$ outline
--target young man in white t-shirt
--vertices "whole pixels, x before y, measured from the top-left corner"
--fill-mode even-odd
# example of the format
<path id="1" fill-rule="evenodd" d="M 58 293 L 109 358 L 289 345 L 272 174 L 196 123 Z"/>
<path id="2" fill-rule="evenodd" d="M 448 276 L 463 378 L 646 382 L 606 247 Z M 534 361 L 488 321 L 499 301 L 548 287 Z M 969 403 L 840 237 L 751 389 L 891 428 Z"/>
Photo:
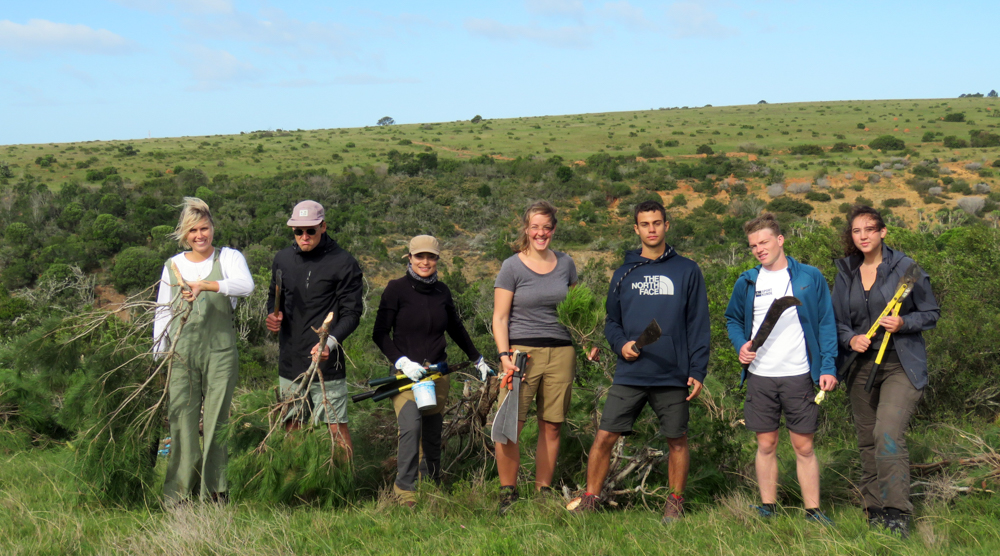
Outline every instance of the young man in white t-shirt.
<path id="1" fill-rule="evenodd" d="M 814 383 L 823 391 L 832 391 L 837 385 L 835 362 L 837 347 L 836 327 L 828 285 L 819 270 L 785 255 L 780 227 L 773 215 L 765 213 L 744 225 L 750 249 L 761 265 L 742 274 L 737 281 L 726 312 L 728 332 L 741 363 L 749 366 L 743 378 L 747 386 L 744 414 L 747 428 L 757 434 L 756 471 L 762 504 L 755 507 L 762 517 L 772 517 L 776 511 L 778 470 L 777 451 L 779 422 L 783 413 L 796 456 L 797 473 L 808 520 L 832 526 L 832 521 L 819 511 L 819 465 L 813 450 L 813 438 L 818 422 L 818 406 L 815 402 Z M 766 340 L 756 352 L 750 350 L 751 343 L 773 301 L 786 296 L 795 296 L 802 304 L 784 311 Z"/>

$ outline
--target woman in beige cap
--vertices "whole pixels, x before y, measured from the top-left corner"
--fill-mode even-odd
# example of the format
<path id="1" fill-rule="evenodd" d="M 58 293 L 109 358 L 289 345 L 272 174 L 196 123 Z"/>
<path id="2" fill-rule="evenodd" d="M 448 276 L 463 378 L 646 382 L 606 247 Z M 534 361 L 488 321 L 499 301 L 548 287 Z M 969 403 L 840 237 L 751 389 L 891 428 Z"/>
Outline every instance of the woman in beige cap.
<path id="1" fill-rule="evenodd" d="M 437 266 L 441 251 L 439 242 L 433 236 L 421 235 L 411 239 L 406 257 L 409 261 L 406 275 L 388 283 L 381 297 L 373 330 L 373 340 L 396 368 L 414 382 L 421 380 L 427 372 L 422 363 L 434 364 L 446 361 L 446 332 L 475 364 L 481 379 L 485 381 L 492 372 L 483 360 L 458 316 L 449 288 L 438 279 Z M 434 381 L 437 400 L 436 407 L 422 412 L 417 407 L 413 392 L 408 390 L 392 397 L 399 428 L 397 470 L 394 491 L 402 504 L 412 507 L 415 503 L 416 481 L 421 473 L 440 483 L 441 435 L 444 409 L 449 391 L 449 380 L 447 376 Z M 423 462 L 419 461 L 421 446 L 423 450 Z"/>

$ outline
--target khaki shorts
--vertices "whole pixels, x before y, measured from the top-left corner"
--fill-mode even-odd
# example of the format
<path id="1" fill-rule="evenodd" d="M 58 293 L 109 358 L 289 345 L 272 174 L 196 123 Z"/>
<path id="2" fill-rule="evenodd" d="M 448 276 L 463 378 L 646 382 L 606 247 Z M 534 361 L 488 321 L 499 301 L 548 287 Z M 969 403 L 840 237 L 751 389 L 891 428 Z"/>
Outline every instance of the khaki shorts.
<path id="1" fill-rule="evenodd" d="M 544 348 L 512 345 L 511 350 L 519 350 L 530 355 L 526 368 L 521 370 L 524 375 L 520 387 L 518 419 L 525 422 L 530 404 L 537 394 L 537 414 L 539 419 L 553 423 L 563 423 L 570 406 L 573 380 L 575 375 L 576 357 L 575 348 L 571 346 Z M 498 403 L 502 403 L 510 391 L 501 387 Z"/>
<path id="2" fill-rule="evenodd" d="M 307 400 L 301 400 L 292 405 L 285 417 L 285 421 L 305 421 L 311 412 L 311 421 L 315 424 L 322 422 L 330 424 L 338 423 L 343 424 L 348 423 L 347 410 L 348 391 L 345 378 L 336 380 L 326 381 L 321 385 L 318 381 L 313 381 L 306 396 Z M 282 399 L 290 398 L 300 386 L 300 382 L 289 380 L 283 377 L 279 377 L 279 383 Z M 325 404 L 323 393 L 324 387 L 329 403 Z"/>
<path id="3" fill-rule="evenodd" d="M 441 413 L 445 410 L 450 390 L 450 377 L 444 376 L 434 381 L 437 405 L 435 409 L 425 411 L 421 411 L 421 415 L 433 415 Z M 412 389 L 392 396 L 392 400 L 395 413 L 398 419 L 399 414 L 403 407 L 408 401 L 416 403 Z"/>

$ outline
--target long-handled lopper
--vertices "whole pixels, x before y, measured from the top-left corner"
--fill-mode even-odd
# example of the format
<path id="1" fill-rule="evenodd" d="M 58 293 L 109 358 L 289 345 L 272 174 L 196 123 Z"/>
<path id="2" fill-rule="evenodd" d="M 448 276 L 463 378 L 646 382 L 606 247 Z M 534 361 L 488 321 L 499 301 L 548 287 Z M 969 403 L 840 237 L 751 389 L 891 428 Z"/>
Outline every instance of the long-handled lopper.
<path id="1" fill-rule="evenodd" d="M 370 398 L 374 401 L 378 401 L 410 389 L 416 384 L 402 373 L 395 375 L 373 379 L 368 381 L 369 386 L 379 386 L 376 389 L 353 396 L 351 401 L 358 402 Z M 419 382 L 435 380 L 469 366 L 472 362 L 465 362 L 449 367 L 445 361 L 437 364 L 424 366 L 430 374 Z"/>

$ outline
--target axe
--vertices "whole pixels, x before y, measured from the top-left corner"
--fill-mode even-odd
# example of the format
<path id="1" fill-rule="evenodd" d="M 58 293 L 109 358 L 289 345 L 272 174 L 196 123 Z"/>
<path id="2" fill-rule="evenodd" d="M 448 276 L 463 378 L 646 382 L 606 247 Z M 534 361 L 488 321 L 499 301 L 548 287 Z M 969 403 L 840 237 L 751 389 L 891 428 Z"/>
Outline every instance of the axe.
<path id="1" fill-rule="evenodd" d="M 783 313 L 788 308 L 802 305 L 801 301 L 793 296 L 784 296 L 773 301 L 751 342 L 750 351 L 755 352 L 764 344 Z M 743 371 L 749 370 L 749 364 L 742 364 Z"/>

